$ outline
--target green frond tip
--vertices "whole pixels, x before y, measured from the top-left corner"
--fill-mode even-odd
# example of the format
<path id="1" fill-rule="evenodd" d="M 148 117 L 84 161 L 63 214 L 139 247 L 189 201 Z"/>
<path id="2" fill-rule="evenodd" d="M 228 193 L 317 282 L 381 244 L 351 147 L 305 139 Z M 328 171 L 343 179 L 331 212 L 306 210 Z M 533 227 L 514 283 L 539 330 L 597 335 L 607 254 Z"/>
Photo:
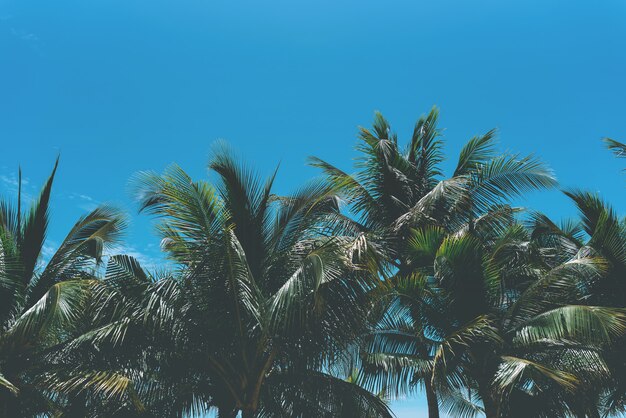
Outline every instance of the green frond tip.
<path id="1" fill-rule="evenodd" d="M 531 318 L 517 333 L 515 340 L 520 344 L 531 344 L 542 340 L 565 341 L 575 341 L 583 343 L 593 343 L 600 344 L 609 343 L 619 337 L 626 335 L 626 309 L 579 305 L 570 305 L 548 311 Z"/>
<path id="2" fill-rule="evenodd" d="M 579 379 L 574 375 L 565 371 L 557 370 L 537 362 L 528 359 L 510 356 L 502 356 L 502 361 L 494 379 L 493 385 L 499 391 L 503 392 L 510 391 L 513 385 L 519 383 L 524 383 L 524 379 L 535 381 L 544 378 L 553 382 L 567 390 L 572 391 L 576 388 L 579 383 Z"/>
<path id="3" fill-rule="evenodd" d="M 620 142 L 607 137 L 603 139 L 603 143 L 604 141 L 606 147 L 614 153 L 617 157 L 622 158 L 626 158 L 626 144 Z"/>
<path id="4" fill-rule="evenodd" d="M 467 175 L 482 165 L 486 163 L 491 159 L 495 157 L 495 144 L 496 130 L 492 129 L 483 135 L 473 137 L 465 144 L 460 153 L 458 163 L 453 176 Z"/>
<path id="5" fill-rule="evenodd" d="M 0 373 L 0 387 L 2 387 L 10 392 L 14 395 L 18 395 L 19 393 L 19 388 L 17 387 L 12 383 L 8 380 Z"/>

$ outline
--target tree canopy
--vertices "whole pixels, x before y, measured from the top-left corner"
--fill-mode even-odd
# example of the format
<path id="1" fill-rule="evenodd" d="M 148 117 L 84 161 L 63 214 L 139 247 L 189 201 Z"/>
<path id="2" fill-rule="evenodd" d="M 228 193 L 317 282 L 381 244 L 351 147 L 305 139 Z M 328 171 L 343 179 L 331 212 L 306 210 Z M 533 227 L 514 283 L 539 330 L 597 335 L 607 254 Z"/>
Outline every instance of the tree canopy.
<path id="1" fill-rule="evenodd" d="M 527 193 L 559 188 L 553 172 L 537 157 L 497 151 L 495 129 L 469 139 L 461 149 L 454 169 L 445 174 L 442 131 L 438 124 L 438 108 L 419 118 L 406 145 L 402 145 L 387 119 L 377 112 L 371 129 L 360 128 L 354 173 L 312 156 L 309 163 L 322 174 L 288 195 L 276 194 L 274 186 L 279 170 L 264 179 L 223 143 L 216 144 L 207 165 L 213 180 L 195 180 L 175 163 L 162 173 L 140 172 L 131 179 L 139 213 L 153 217 L 166 263 L 155 271 L 148 271 L 134 258 L 120 250 L 127 217 L 113 207 L 100 206 L 80 218 L 51 256 L 44 252 L 57 160 L 38 197 L 24 208 L 20 177 L 17 202 L 0 199 L 0 417 L 192 417 L 215 413 L 221 417 L 392 417 L 389 401 L 426 392 L 429 416 L 480 417 L 609 417 L 626 413 L 626 361 L 621 351 L 626 343 L 626 221 L 610 204 L 591 192 L 575 189 L 562 190 L 579 212 L 578 219 L 554 220 L 539 212 L 514 206 Z M 626 144 L 604 138 L 605 146 L 619 158 L 626 156 Z"/>

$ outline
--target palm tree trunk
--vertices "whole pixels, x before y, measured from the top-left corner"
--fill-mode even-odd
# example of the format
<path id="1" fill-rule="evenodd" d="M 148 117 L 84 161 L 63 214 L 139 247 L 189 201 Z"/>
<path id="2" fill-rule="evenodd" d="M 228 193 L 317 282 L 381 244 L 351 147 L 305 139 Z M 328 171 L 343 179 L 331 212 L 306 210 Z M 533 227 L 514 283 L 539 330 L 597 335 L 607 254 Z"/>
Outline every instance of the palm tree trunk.
<path id="1" fill-rule="evenodd" d="M 239 412 L 235 409 L 227 407 L 219 407 L 217 413 L 217 417 L 220 418 L 236 418 L 238 413 Z"/>
<path id="2" fill-rule="evenodd" d="M 490 402 L 487 402 L 483 401 L 485 416 L 485 418 L 499 418 L 499 413 L 497 412 L 497 408 Z"/>
<path id="3" fill-rule="evenodd" d="M 8 410 L 7 402 L 0 397 L 0 406 L 1 404 L 0 411 L 0 418 L 8 418 L 9 414 L 8 416 L 7 410 Z"/>
<path id="4" fill-rule="evenodd" d="M 256 416 L 256 412 L 254 409 L 250 408 L 246 408 L 242 410 L 242 418 L 253 418 Z"/>
<path id="5" fill-rule="evenodd" d="M 498 401 L 494 397 L 489 388 L 488 384 L 484 384 L 482 385 L 479 383 L 478 391 L 483 403 L 485 418 L 500 418 L 500 406 Z"/>
<path id="6" fill-rule="evenodd" d="M 486 396 L 482 396 L 483 403 L 485 415 L 486 418 L 500 418 L 499 406 L 492 398 L 489 394 L 484 395 Z"/>
<path id="7" fill-rule="evenodd" d="M 439 410 L 438 399 L 437 394 L 434 388 L 430 379 L 426 377 L 425 382 L 425 389 L 427 400 L 428 410 L 428 414 L 429 418 L 439 418 Z"/>

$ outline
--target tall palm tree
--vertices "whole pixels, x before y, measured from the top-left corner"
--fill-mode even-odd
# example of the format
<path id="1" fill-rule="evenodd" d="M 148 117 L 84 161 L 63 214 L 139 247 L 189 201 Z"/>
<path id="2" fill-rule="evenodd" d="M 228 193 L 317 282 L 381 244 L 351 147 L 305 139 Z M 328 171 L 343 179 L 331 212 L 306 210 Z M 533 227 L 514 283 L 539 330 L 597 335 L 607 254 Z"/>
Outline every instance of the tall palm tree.
<path id="1" fill-rule="evenodd" d="M 164 330 L 156 326 L 171 298 L 163 292 L 166 274 L 153 275 L 144 270 L 136 259 L 127 255 L 109 255 L 105 271 L 99 273 L 92 285 L 81 313 L 79 323 L 64 341 L 47 352 L 48 373 L 41 380 L 58 395 L 57 402 L 64 417 L 72 418 L 91 417 L 165 417 L 170 404 L 174 404 L 172 393 L 158 387 L 162 381 L 155 378 L 157 374 L 164 375 L 171 371 L 160 360 L 160 356 L 171 336 L 172 330 Z M 167 403 L 160 404 L 154 401 L 155 390 L 169 399 Z M 156 303 L 158 310 L 151 309 Z"/>
<path id="2" fill-rule="evenodd" d="M 141 208 L 160 219 L 158 230 L 162 237 L 162 246 L 176 267 L 176 275 L 150 283 L 140 308 L 135 308 L 130 320 L 147 321 L 152 334 L 147 351 L 154 350 L 158 366 L 140 379 L 136 386 L 146 405 L 159 405 L 162 417 L 204 412 L 209 408 L 216 408 L 220 416 L 302 416 L 358 416 L 389 417 L 390 413 L 384 401 L 345 378 L 349 366 L 346 353 L 365 329 L 368 292 L 377 278 L 369 267 L 367 242 L 343 236 L 327 236 L 327 221 L 339 218 L 338 202 L 331 189 L 321 184 L 309 184 L 286 198 L 272 194 L 275 174 L 263 182 L 223 147 L 217 149 L 208 166 L 217 177 L 216 185 L 203 181 L 193 181 L 180 167 L 172 166 L 162 175 L 142 172 L 136 181 Z M 124 345 L 129 336 L 119 322 L 100 332 L 101 340 Z"/>
<path id="3" fill-rule="evenodd" d="M 46 352 L 62 342 L 75 326 L 93 282 L 91 271 L 100 260 L 104 248 L 117 242 L 125 222 L 118 212 L 108 207 L 100 207 L 78 220 L 54 254 L 47 260 L 42 253 L 49 221 L 49 205 L 54 178 L 59 160 L 37 198 L 26 212 L 22 211 L 21 171 L 16 205 L 4 199 L 0 203 L 0 417 L 33 416 L 57 410 L 56 396 L 40 378 L 50 371 L 45 360 Z"/>
<path id="4" fill-rule="evenodd" d="M 483 413 L 489 416 L 583 416 L 596 416 L 586 401 L 591 389 L 605 382 L 610 368 L 604 360 L 602 348 L 623 334 L 626 325 L 624 311 L 596 306 L 583 306 L 586 286 L 604 273 L 602 260 L 580 253 L 555 232 L 557 227 L 545 222 L 546 217 L 535 215 L 533 234 L 512 222 L 504 230 L 487 235 L 464 231 L 452 234 L 440 227 L 425 227 L 414 231 L 409 244 L 413 255 L 414 273 L 408 277 L 396 277 L 391 280 L 393 301 L 375 332 L 369 353 L 374 364 L 382 367 L 386 374 L 373 376 L 384 382 L 402 373 L 428 377 L 430 369 L 418 352 L 424 337 L 415 337 L 415 329 L 426 324 L 425 333 L 436 348 L 433 382 L 442 396 L 441 400 L 452 416 L 468 417 Z M 566 234 L 571 237 L 578 235 L 575 228 Z"/>
<path id="5" fill-rule="evenodd" d="M 619 218 L 614 209 L 597 195 L 579 190 L 570 190 L 564 192 L 579 209 L 579 220 L 569 221 L 559 226 L 543 215 L 537 215 L 533 226 L 536 239 L 546 241 L 552 248 L 553 259 L 566 262 L 582 255 L 593 257 L 602 267 L 602 273 L 593 280 L 586 282 L 579 303 L 622 309 L 626 308 L 626 232 L 623 219 Z M 623 336 L 616 344 L 604 348 L 603 353 L 611 373 L 611 378 L 593 386 L 587 386 L 584 397 L 580 397 L 581 403 L 588 411 L 589 416 L 604 416 L 617 415 L 626 412 L 626 382 L 622 376 L 626 376 L 626 364 L 620 349 L 626 342 Z M 626 157 L 626 145 L 605 137 L 604 144 L 620 158 Z"/>
<path id="6" fill-rule="evenodd" d="M 580 254 L 586 254 L 595 259 L 597 263 L 603 265 L 602 274 L 595 279 L 586 282 L 579 303 L 602 306 L 609 308 L 626 309 L 626 231 L 623 220 L 619 218 L 611 206 L 592 193 L 574 190 L 565 192 L 579 209 L 580 220 L 572 224 L 581 231 L 577 234 L 571 234 L 571 228 L 559 228 L 551 221 L 544 217 L 539 225 L 543 235 L 548 234 L 552 237 L 557 237 L 560 245 L 557 251 L 566 256 L 574 257 Z M 605 416 L 626 412 L 626 364 L 620 349 L 626 342 L 626 338 L 622 337 L 617 344 L 605 348 L 604 353 L 611 375 L 610 379 L 588 390 L 587 402 L 595 411 L 599 411 Z"/>
<path id="7" fill-rule="evenodd" d="M 360 155 L 356 165 L 357 172 L 351 175 L 318 158 L 311 158 L 312 165 L 322 169 L 329 184 L 340 191 L 357 218 L 353 223 L 355 229 L 386 250 L 386 263 L 382 272 L 383 276 L 410 277 L 413 273 L 407 244 L 411 234 L 411 228 L 426 225 L 439 225 L 450 231 L 473 230 L 479 225 L 496 225 L 503 219 L 509 219 L 514 210 L 507 205 L 510 199 L 528 191 L 555 186 L 555 180 L 551 172 L 533 157 L 521 157 L 509 154 L 496 155 L 494 144 L 495 131 L 471 138 L 461 151 L 457 165 L 451 177 L 444 180 L 441 164 L 443 160 L 441 132 L 437 126 L 438 110 L 434 107 L 428 115 L 421 117 L 416 124 L 410 142 L 403 150 L 389 124 L 380 113 L 376 114 L 372 130 L 361 128 L 357 150 Z M 406 386 L 406 378 L 425 385 L 430 417 L 439 417 L 437 395 L 428 377 L 427 365 L 433 361 L 434 345 L 426 331 L 428 325 L 419 323 L 417 316 L 412 322 L 412 333 L 419 343 L 420 366 L 407 375 L 404 370 L 397 375 L 396 390 Z"/>
<path id="8" fill-rule="evenodd" d="M 434 379 L 453 382 L 453 387 L 466 389 L 470 395 L 464 400 L 481 399 L 486 417 L 519 416 L 555 417 L 588 414 L 587 405 L 580 405 L 575 394 L 584 394 L 587 389 L 604 381 L 610 373 L 600 346 L 614 344 L 626 331 L 626 311 L 582 303 L 584 286 L 602 274 L 602 264 L 597 259 L 581 254 L 553 267 L 543 258 L 550 251 L 535 244 L 523 227 L 513 225 L 493 242 L 483 242 L 469 233 L 452 236 L 441 234 L 439 240 L 423 240 L 419 234 L 412 243 L 418 255 L 426 251 L 436 254 L 428 277 L 434 279 L 444 321 L 439 316 L 439 326 L 431 328 L 441 341 L 435 357 Z"/>
<path id="9" fill-rule="evenodd" d="M 611 269 L 606 281 L 611 290 L 601 292 L 595 291 L 596 299 L 600 299 L 599 295 L 603 293 L 601 302 L 610 306 L 626 308 L 626 228 L 623 218 L 619 219 L 612 208 L 604 202 L 600 203 L 598 197 L 594 199 L 574 199 L 578 206 L 587 228 L 590 239 L 587 244 L 606 257 L 610 263 Z M 614 378 L 608 388 L 608 394 L 603 400 L 605 412 L 615 414 L 626 413 L 626 362 L 618 349 L 610 354 L 610 365 L 613 371 Z M 603 139 L 607 146 L 618 158 L 626 158 L 626 144 L 608 138 Z M 585 200 L 592 204 L 581 204 L 577 202 Z M 620 345 L 626 344 L 625 338 Z M 595 218 L 598 222 L 592 222 Z"/>

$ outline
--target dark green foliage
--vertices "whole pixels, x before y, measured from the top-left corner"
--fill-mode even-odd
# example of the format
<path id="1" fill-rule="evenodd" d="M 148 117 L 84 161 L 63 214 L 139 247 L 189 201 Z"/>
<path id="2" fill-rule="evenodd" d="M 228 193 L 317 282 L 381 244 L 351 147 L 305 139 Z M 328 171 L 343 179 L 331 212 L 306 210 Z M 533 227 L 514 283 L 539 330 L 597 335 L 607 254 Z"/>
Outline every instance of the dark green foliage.
<path id="1" fill-rule="evenodd" d="M 58 161 L 39 195 L 25 214 L 21 210 L 22 203 L 21 184 L 18 194 L 18 205 L 13 205 L 5 200 L 1 200 L 0 242 L 0 417 L 32 416 L 58 411 L 62 408 L 62 403 L 51 387 L 41 379 L 45 376 L 55 376 L 55 369 L 49 365 L 46 356 L 51 350 L 69 340 L 80 328 L 79 322 L 93 288 L 97 283 L 92 273 L 102 256 L 104 248 L 116 243 L 124 226 L 124 220 L 116 210 L 106 207 L 98 208 L 79 220 L 53 255 L 45 260 L 42 254 L 48 223 L 52 186 L 57 167 Z"/>
<path id="2" fill-rule="evenodd" d="M 401 146 L 388 121 L 377 112 L 371 129 L 360 128 L 356 172 L 351 175 L 315 157 L 310 160 L 325 176 L 283 197 L 272 192 L 278 169 L 265 180 L 236 158 L 224 143 L 216 147 L 208 165 L 216 181 L 196 181 L 174 164 L 163 173 L 139 172 L 133 184 L 140 211 L 154 216 L 169 266 L 149 273 L 131 256 L 111 253 L 124 231 L 124 218 L 113 208 L 102 206 L 79 219 L 52 257 L 43 257 L 56 163 L 37 200 L 24 212 L 20 186 L 17 204 L 0 199 L 0 417 L 189 417 L 215 412 L 221 417 L 391 417 L 388 400 L 426 391 L 430 418 L 439 417 L 440 408 L 455 417 L 608 417 L 626 413 L 626 223 L 607 202 L 583 190 L 564 191 L 581 213 L 578 219 L 557 223 L 540 213 L 511 207 L 512 200 L 532 191 L 556 187 L 553 173 L 534 157 L 496 152 L 494 130 L 470 139 L 463 147 L 451 177 L 445 178 L 442 131 L 437 125 L 437 108 L 418 120 L 407 146 Z M 624 144 L 605 138 L 606 146 L 621 158 L 626 152 Z"/>

